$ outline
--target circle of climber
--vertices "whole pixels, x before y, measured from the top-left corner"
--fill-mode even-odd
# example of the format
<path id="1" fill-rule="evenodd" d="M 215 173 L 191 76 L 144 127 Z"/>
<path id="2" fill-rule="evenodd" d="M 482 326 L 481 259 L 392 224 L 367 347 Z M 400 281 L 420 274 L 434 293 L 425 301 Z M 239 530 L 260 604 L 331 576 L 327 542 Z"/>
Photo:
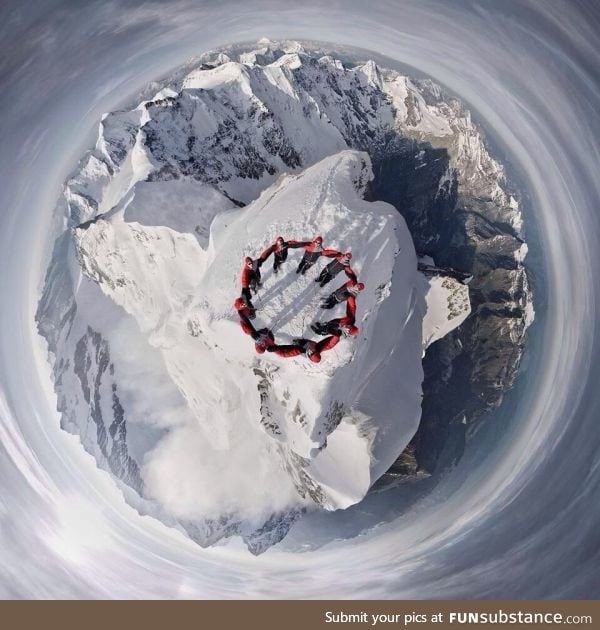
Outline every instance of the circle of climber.
<path id="1" fill-rule="evenodd" d="M 356 316 L 356 298 L 364 288 L 364 284 L 359 281 L 351 266 L 352 253 L 323 247 L 323 240 L 320 235 L 305 241 L 285 240 L 282 236 L 278 236 L 275 242 L 264 250 L 257 258 L 244 257 L 241 274 L 241 294 L 234 303 L 242 330 L 254 340 L 257 353 L 271 352 L 283 357 L 292 357 L 303 355 L 315 363 L 320 362 L 322 353 L 335 347 L 343 336 L 356 336 L 359 330 L 355 324 Z M 321 257 L 332 259 L 314 280 L 323 288 L 341 272 L 345 273 L 347 281 L 321 300 L 321 309 L 328 310 L 345 303 L 345 316 L 338 317 L 325 322 L 317 322 L 311 325 L 311 330 L 322 339 L 295 338 L 291 344 L 278 344 L 272 330 L 268 328 L 256 329 L 253 322 L 257 313 L 252 301 L 262 285 L 261 276 L 261 266 L 273 255 L 273 273 L 277 274 L 288 257 L 288 250 L 304 248 L 304 254 L 296 270 L 296 274 L 305 275 Z"/>

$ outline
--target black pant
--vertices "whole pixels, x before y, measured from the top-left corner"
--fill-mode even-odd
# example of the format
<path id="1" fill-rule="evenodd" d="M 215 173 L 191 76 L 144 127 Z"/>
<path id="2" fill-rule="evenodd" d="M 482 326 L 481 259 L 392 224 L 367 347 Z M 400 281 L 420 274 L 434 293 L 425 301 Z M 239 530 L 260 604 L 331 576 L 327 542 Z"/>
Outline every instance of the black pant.
<path id="1" fill-rule="evenodd" d="M 274 257 L 273 272 L 277 272 L 280 266 L 287 260 L 288 255 L 288 251 L 289 250 L 285 249 L 279 252 L 275 252 Z"/>
<path id="2" fill-rule="evenodd" d="M 327 268 L 326 268 L 321 271 L 321 272 L 316 281 L 320 283 L 321 286 L 324 286 L 332 280 L 334 276 L 333 276 Z"/>
<path id="3" fill-rule="evenodd" d="M 313 266 L 320 256 L 320 253 L 310 252 L 304 253 L 304 255 L 295 273 L 305 274 L 305 272 Z"/>
<path id="4" fill-rule="evenodd" d="M 329 296 L 322 301 L 321 306 L 324 309 L 331 309 L 335 307 L 339 302 L 334 296 Z"/>
<path id="5" fill-rule="evenodd" d="M 253 309 L 255 308 L 251 300 L 251 293 L 249 288 L 243 288 L 241 292 L 241 296 L 243 297 L 245 303 L 249 308 Z"/>
<path id="6" fill-rule="evenodd" d="M 249 289 L 254 293 L 256 293 L 258 289 L 261 285 L 261 274 L 259 270 L 256 270 L 252 275 L 249 280 L 248 285 L 249 283 Z"/>
<path id="7" fill-rule="evenodd" d="M 339 290 L 335 291 L 325 298 L 322 302 L 322 308 L 332 309 L 336 305 L 341 303 L 348 299 L 349 295 L 350 295 L 344 287 L 344 292 L 338 292 Z"/>
<path id="8" fill-rule="evenodd" d="M 339 320 L 335 319 L 325 323 L 317 322 L 311 326 L 316 333 L 320 335 L 325 335 L 336 334 L 340 333 Z"/>

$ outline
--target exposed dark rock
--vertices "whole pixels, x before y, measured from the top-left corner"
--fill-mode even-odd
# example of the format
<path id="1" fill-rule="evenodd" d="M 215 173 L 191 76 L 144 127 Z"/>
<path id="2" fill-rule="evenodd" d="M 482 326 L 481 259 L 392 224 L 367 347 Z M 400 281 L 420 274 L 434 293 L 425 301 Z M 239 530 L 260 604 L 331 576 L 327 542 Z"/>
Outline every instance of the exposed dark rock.
<path id="1" fill-rule="evenodd" d="M 96 427 L 97 443 L 112 472 L 116 477 L 142 494 L 143 486 L 138 465 L 128 453 L 126 421 L 124 411 L 118 396 L 116 383 L 110 383 L 112 368 L 108 343 L 102 339 L 101 334 L 89 328 L 76 344 L 74 359 L 74 372 L 79 379 L 84 398 L 89 407 L 89 415 Z M 107 396 L 110 391 L 113 420 L 107 433 L 103 411 L 103 396 Z"/>
<path id="2" fill-rule="evenodd" d="M 467 186 L 459 186 L 459 174 L 452 172 L 444 188 L 438 184 L 449 171 L 450 158 L 446 150 L 407 138 L 388 136 L 386 143 L 373 154 L 375 178 L 369 190 L 369 198 L 393 204 L 405 218 L 413 237 L 418 254 L 431 256 L 440 267 L 454 270 L 454 276 L 469 282 L 472 313 L 462 326 L 431 346 L 424 360 L 423 413 L 419 429 L 409 448 L 419 470 L 434 471 L 438 465 L 451 466 L 463 454 L 467 429 L 472 432 L 488 410 L 499 404 L 505 391 L 512 386 L 521 356 L 525 316 L 522 306 L 525 276 L 514 255 L 523 243 L 508 221 L 494 220 L 487 217 L 498 214 L 498 208 L 492 201 L 474 196 Z M 398 461 L 404 461 L 407 456 L 405 452 Z"/>

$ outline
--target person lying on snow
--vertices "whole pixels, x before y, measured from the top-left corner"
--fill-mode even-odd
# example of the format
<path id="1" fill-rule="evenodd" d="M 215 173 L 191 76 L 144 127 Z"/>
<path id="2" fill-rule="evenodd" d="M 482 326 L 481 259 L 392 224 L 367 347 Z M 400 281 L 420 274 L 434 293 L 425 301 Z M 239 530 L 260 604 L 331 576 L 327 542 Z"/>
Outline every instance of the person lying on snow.
<path id="1" fill-rule="evenodd" d="M 282 236 L 278 236 L 274 244 L 265 249 L 260 255 L 261 264 L 267 260 L 271 254 L 274 254 L 273 272 L 278 273 L 280 266 L 287 260 L 289 248 L 298 248 L 310 246 L 311 241 L 294 241 L 296 240 L 285 241 Z"/>
<path id="2" fill-rule="evenodd" d="M 322 353 L 333 348 L 340 340 L 340 336 L 329 336 L 318 342 L 304 338 L 294 339 L 294 344 L 282 345 L 274 344 L 266 348 L 268 352 L 272 352 L 282 357 L 288 358 L 304 354 L 312 361 L 316 363 L 320 362 Z"/>
<path id="3" fill-rule="evenodd" d="M 255 342 L 255 349 L 257 353 L 261 354 L 265 352 L 275 341 L 272 331 L 266 328 L 262 328 L 257 331 L 250 320 L 254 318 L 255 314 L 246 305 L 242 298 L 237 298 L 234 303 L 240 319 L 240 325 L 244 333 L 252 337 Z"/>
<path id="4" fill-rule="evenodd" d="M 338 252 L 334 255 L 324 254 L 323 255 L 334 258 L 321 272 L 314 282 L 318 282 L 322 288 L 333 279 L 338 274 L 343 270 L 349 278 L 355 281 L 358 280 L 350 265 L 350 260 L 353 258 L 351 252 L 346 252 L 344 253 Z"/>
<path id="5" fill-rule="evenodd" d="M 322 335 L 347 336 L 356 336 L 360 330 L 355 326 L 356 306 L 356 300 L 355 296 L 351 295 L 347 298 L 346 309 L 346 316 L 328 321 L 323 323 L 317 322 L 311 325 L 312 330 L 317 334 Z"/>
<path id="6" fill-rule="evenodd" d="M 261 354 L 267 351 L 271 351 L 271 347 L 273 347 L 275 343 L 274 335 L 273 335 L 272 331 L 266 328 L 262 328 L 251 335 L 255 342 L 255 349 L 257 353 Z"/>
<path id="7" fill-rule="evenodd" d="M 324 309 L 333 309 L 336 305 L 345 301 L 351 296 L 356 297 L 360 291 L 364 289 L 364 283 L 350 279 L 343 285 L 322 300 L 321 307 Z"/>
<path id="8" fill-rule="evenodd" d="M 250 335 L 256 332 L 255 328 L 250 320 L 254 319 L 256 315 L 255 311 L 252 307 L 247 305 L 243 298 L 240 297 L 235 300 L 234 307 L 238 313 L 240 326 L 245 334 Z"/>
<path id="9" fill-rule="evenodd" d="M 253 316 L 249 318 L 253 320 L 256 314 L 256 309 L 252 301 L 248 298 L 248 295 L 243 289 L 239 298 L 245 306 L 246 307 L 251 311 L 252 315 Z"/>
<path id="10" fill-rule="evenodd" d="M 261 278 L 260 267 L 263 262 L 259 259 L 254 260 L 250 257 L 246 255 L 242 269 L 241 276 L 242 295 L 246 301 L 246 304 L 251 304 L 251 300 L 252 292 L 256 293 L 261 284 Z"/>
<path id="11" fill-rule="evenodd" d="M 323 249 L 323 240 L 321 236 L 317 236 L 309 243 L 305 247 L 305 251 L 303 257 L 296 270 L 296 273 L 304 275 L 308 269 L 312 267 L 322 255 L 325 256 L 334 256 L 339 253 L 337 250 L 329 249 Z"/>

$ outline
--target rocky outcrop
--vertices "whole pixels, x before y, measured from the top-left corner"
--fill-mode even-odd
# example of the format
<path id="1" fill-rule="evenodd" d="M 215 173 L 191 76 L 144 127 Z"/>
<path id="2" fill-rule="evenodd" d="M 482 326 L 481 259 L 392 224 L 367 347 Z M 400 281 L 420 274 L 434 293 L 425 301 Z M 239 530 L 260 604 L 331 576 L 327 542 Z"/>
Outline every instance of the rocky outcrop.
<path id="1" fill-rule="evenodd" d="M 455 150 L 459 142 L 454 136 L 447 139 L 443 148 L 439 139 L 434 144 L 409 138 L 390 137 L 389 142 L 377 149 L 374 165 L 376 176 L 370 192 L 371 197 L 392 203 L 405 216 L 419 254 L 432 257 L 438 266 L 449 269 L 462 281 L 468 281 L 472 314 L 461 327 L 430 347 L 424 360 L 423 413 L 420 426 L 411 446 L 419 469 L 431 473 L 440 463 L 444 468 L 453 465 L 462 455 L 466 441 L 485 417 L 485 412 L 501 403 L 504 394 L 513 384 L 520 362 L 527 328 L 533 316 L 532 299 L 523 260 L 526 251 L 518 203 L 500 185 L 504 184 L 502 169 L 488 154 L 480 134 L 475 129 L 460 104 L 453 102 L 456 120 L 468 123 L 466 128 L 457 128 L 454 134 L 469 137 L 480 143 L 476 155 L 481 166 L 478 172 L 473 167 L 474 156 L 463 156 Z M 441 92 L 436 96 L 436 102 L 444 102 Z"/>

